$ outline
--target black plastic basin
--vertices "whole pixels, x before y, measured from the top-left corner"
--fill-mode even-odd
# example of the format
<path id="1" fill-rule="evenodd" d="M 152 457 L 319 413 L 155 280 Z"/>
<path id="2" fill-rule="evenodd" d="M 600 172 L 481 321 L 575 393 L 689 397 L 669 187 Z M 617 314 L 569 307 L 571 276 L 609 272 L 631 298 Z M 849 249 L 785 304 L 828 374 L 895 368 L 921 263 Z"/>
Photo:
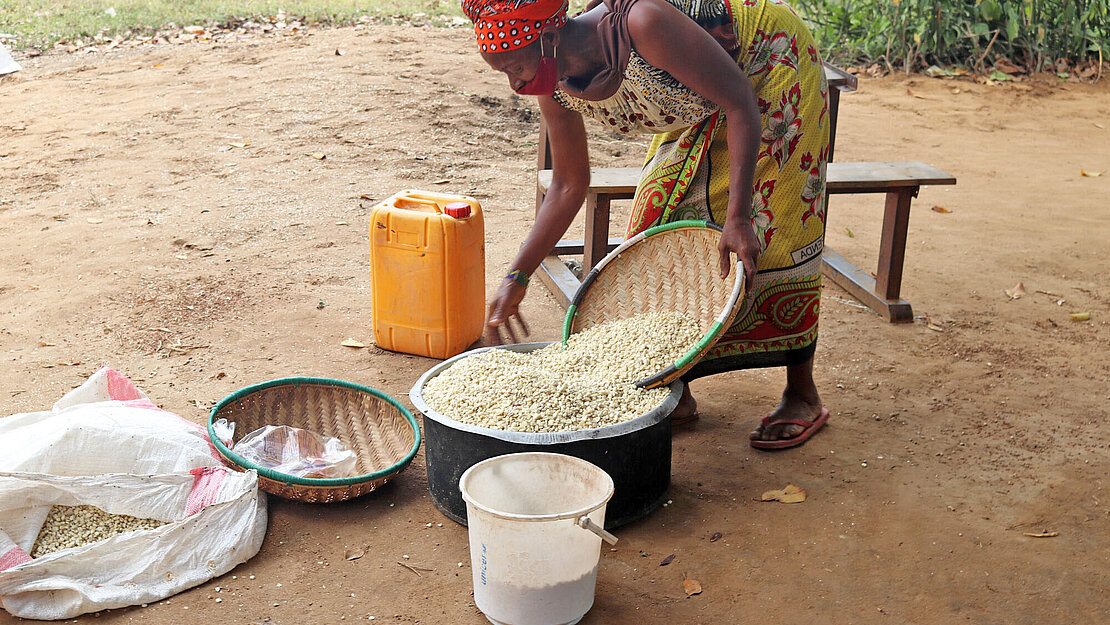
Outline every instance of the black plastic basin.
<path id="1" fill-rule="evenodd" d="M 678 380 L 669 386 L 670 392 L 664 401 L 649 413 L 623 423 L 596 429 L 555 433 L 525 433 L 484 428 L 463 423 L 440 414 L 428 406 L 421 395 L 426 382 L 463 358 L 496 348 L 527 352 L 542 348 L 550 343 L 529 343 L 492 348 L 488 347 L 471 350 L 437 365 L 421 376 L 410 392 L 410 399 L 424 417 L 425 454 L 430 496 L 437 508 L 453 521 L 466 525 L 466 507 L 459 489 L 459 479 L 467 468 L 485 459 L 511 453 L 537 451 L 567 454 L 590 461 L 610 474 L 615 484 L 615 494 L 606 509 L 606 528 L 612 528 L 643 518 L 665 501 L 670 481 L 671 459 L 671 412 L 677 404 L 684 385 Z"/>

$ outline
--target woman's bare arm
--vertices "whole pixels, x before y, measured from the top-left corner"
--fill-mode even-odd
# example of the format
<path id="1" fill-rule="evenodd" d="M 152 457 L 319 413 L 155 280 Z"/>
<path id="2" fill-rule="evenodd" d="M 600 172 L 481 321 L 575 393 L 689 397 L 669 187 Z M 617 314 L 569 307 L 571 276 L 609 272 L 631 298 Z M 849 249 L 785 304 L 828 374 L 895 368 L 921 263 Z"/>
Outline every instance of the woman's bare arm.
<path id="1" fill-rule="evenodd" d="M 551 97 L 539 97 L 539 104 L 547 126 L 548 138 L 553 160 L 552 168 L 553 177 L 532 228 L 514 262 L 513 268 L 530 275 L 553 249 L 569 227 L 583 203 L 587 193 L 590 180 L 590 170 L 585 126 L 580 114 L 566 109 Z"/>
<path id="2" fill-rule="evenodd" d="M 550 96 L 539 97 L 540 108 L 546 122 L 553 161 L 553 178 L 538 212 L 533 226 L 510 267 L 530 276 L 551 252 L 569 227 L 585 199 L 590 180 L 590 173 L 586 133 L 582 117 L 577 113 L 565 109 Z M 503 325 L 510 341 L 520 342 L 508 321 L 515 316 L 527 336 L 527 328 L 519 314 L 519 306 L 526 289 L 514 280 L 505 278 L 490 304 L 487 320 L 487 339 L 492 343 L 502 343 L 500 330 Z"/>
<path id="3" fill-rule="evenodd" d="M 728 209 L 721 249 L 722 275 L 728 274 L 728 251 L 736 253 L 744 263 L 749 284 L 754 278 L 760 247 L 751 225 L 751 199 L 755 167 L 760 143 L 761 121 L 754 88 L 751 82 L 720 44 L 694 21 L 663 0 L 640 0 L 633 5 L 628 17 L 628 25 L 634 48 L 650 64 L 665 71 L 695 92 L 717 104 L 727 119 L 727 139 L 730 157 Z"/>

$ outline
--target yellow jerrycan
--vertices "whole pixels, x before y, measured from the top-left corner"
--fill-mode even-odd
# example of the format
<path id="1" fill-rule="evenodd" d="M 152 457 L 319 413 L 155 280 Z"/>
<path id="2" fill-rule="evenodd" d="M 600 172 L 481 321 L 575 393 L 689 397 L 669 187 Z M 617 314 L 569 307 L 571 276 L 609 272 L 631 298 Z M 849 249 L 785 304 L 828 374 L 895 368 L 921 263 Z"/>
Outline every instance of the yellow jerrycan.
<path id="1" fill-rule="evenodd" d="M 480 203 L 473 198 L 418 190 L 403 190 L 372 208 L 369 232 L 371 264 L 372 322 L 376 344 L 383 349 L 442 359 L 459 354 L 481 337 L 484 327 L 485 304 L 484 225 Z"/>

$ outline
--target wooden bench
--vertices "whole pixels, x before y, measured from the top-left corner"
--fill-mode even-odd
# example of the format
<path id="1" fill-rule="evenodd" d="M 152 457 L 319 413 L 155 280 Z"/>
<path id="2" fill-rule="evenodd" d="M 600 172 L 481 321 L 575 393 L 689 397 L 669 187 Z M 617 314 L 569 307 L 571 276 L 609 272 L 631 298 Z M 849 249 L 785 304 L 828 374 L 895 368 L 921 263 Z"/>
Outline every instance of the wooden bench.
<path id="1" fill-rule="evenodd" d="M 956 184 L 956 179 L 945 172 L 920 162 L 866 162 L 833 163 L 827 165 L 826 186 L 827 195 L 861 193 L 886 193 L 886 201 L 879 247 L 878 266 L 874 277 L 826 246 L 823 253 L 823 272 L 861 301 L 893 322 L 910 322 L 913 318 L 911 304 L 900 298 L 900 292 L 911 203 L 921 186 Z M 640 168 L 593 168 L 591 172 L 591 182 L 587 193 L 584 240 L 562 240 L 540 267 L 540 277 L 565 308 L 580 283 L 558 256 L 583 254 L 583 271 L 587 272 L 624 239 L 608 237 L 611 200 L 633 198 L 640 173 Z M 551 182 L 551 169 L 539 171 L 538 181 L 542 194 Z"/>

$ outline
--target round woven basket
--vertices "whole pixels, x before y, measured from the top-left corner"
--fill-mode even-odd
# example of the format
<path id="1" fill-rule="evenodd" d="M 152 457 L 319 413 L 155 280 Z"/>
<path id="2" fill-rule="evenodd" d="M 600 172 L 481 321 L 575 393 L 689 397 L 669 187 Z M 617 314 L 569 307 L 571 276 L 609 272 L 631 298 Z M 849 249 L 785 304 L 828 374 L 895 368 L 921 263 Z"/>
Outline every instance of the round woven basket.
<path id="1" fill-rule="evenodd" d="M 614 321 L 653 311 L 672 311 L 687 314 L 696 320 L 703 333 L 702 339 L 674 363 L 662 371 L 637 382 L 638 387 L 652 388 L 672 382 L 694 366 L 731 324 L 742 304 L 744 293 L 744 270 L 739 260 L 731 273 L 732 280 L 722 280 L 720 276 L 720 257 L 718 249 L 721 227 L 704 221 L 678 221 L 648 229 L 628 239 L 598 263 L 584 279 L 568 309 L 564 324 L 564 342 L 574 333 L 605 322 Z"/>
<path id="2" fill-rule="evenodd" d="M 259 475 L 260 486 L 264 491 L 288 499 L 314 503 L 339 502 L 366 494 L 382 486 L 406 467 L 416 454 L 421 442 L 419 426 L 410 411 L 388 395 L 364 386 L 334 379 L 298 377 L 275 380 L 244 388 L 222 399 L 211 411 L 208 423 L 209 438 L 225 460 L 238 470 L 256 469 Z M 337 438 L 356 453 L 358 476 L 326 479 L 291 476 L 247 461 L 230 450 L 215 435 L 212 424 L 221 417 L 235 423 L 236 439 L 267 425 L 286 425 Z"/>

